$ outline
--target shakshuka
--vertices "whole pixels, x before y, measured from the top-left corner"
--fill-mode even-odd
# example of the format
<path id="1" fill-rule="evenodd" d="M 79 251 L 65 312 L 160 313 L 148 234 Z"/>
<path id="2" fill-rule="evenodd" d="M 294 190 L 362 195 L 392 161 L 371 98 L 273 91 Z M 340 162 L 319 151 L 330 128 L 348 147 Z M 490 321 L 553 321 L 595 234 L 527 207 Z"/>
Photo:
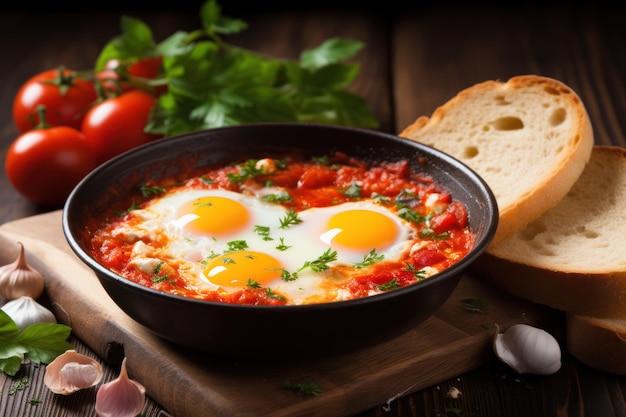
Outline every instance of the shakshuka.
<path id="1" fill-rule="evenodd" d="M 226 166 L 207 168 L 198 175 L 182 180 L 170 178 L 137 185 L 138 195 L 122 210 L 111 211 L 91 238 L 91 255 L 104 266 L 127 279 L 156 290 L 191 298 L 227 303 L 257 305 L 292 305 L 331 302 L 369 296 L 409 285 L 442 271 L 463 258 L 473 247 L 475 238 L 469 227 L 466 207 L 435 181 L 411 168 L 408 161 L 366 163 L 342 154 L 310 158 L 295 157 L 252 159 Z"/>

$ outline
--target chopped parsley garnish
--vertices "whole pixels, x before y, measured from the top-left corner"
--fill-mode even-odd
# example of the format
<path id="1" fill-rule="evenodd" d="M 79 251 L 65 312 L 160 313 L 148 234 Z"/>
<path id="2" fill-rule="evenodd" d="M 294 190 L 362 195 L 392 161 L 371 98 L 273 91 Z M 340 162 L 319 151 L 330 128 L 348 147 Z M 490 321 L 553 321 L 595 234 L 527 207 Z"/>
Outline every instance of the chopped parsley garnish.
<path id="1" fill-rule="evenodd" d="M 372 196 L 372 200 L 374 203 L 381 204 L 387 203 L 391 201 L 391 198 L 389 197 L 378 194 L 376 194 Z"/>
<path id="2" fill-rule="evenodd" d="M 271 288 L 267 287 L 266 290 L 266 295 L 270 298 L 277 299 L 282 301 L 286 300 L 285 299 L 282 295 L 274 293 Z"/>
<path id="3" fill-rule="evenodd" d="M 287 192 L 283 190 L 279 191 L 279 192 L 262 196 L 260 200 L 273 203 L 278 203 L 292 201 L 292 199 L 291 195 Z"/>
<path id="4" fill-rule="evenodd" d="M 276 249 L 280 251 L 284 251 L 292 247 L 292 246 L 287 245 L 284 243 L 284 239 L 285 238 L 281 237 L 278 239 L 280 240 L 280 244 L 276 246 Z"/>
<path id="5" fill-rule="evenodd" d="M 231 173 L 227 174 L 228 179 L 233 183 L 240 183 L 245 181 L 256 176 L 266 174 L 265 170 L 255 167 L 258 160 L 254 159 L 249 159 L 244 163 L 239 165 L 239 173 Z"/>
<path id="6" fill-rule="evenodd" d="M 366 267 L 384 259 L 384 254 L 377 254 L 375 248 L 373 248 L 368 254 L 364 255 L 363 261 L 360 262 L 353 265 L 354 267 L 358 269 Z"/>
<path id="7" fill-rule="evenodd" d="M 228 257 L 224 257 L 222 260 L 223 263 L 228 264 L 234 264 L 236 263 L 233 258 Z"/>
<path id="8" fill-rule="evenodd" d="M 284 381 L 281 385 L 282 388 L 288 389 L 293 391 L 301 395 L 309 397 L 316 396 L 320 395 L 323 391 L 322 387 L 320 384 L 313 382 L 301 382 L 295 383 L 288 381 Z"/>
<path id="9" fill-rule="evenodd" d="M 290 209 L 286 215 L 282 218 L 280 220 L 280 226 L 278 226 L 282 229 L 286 229 L 292 225 L 298 224 L 302 222 L 302 220 L 298 215 L 293 209 Z"/>
<path id="10" fill-rule="evenodd" d="M 255 225 L 253 229 L 254 232 L 261 237 L 262 237 L 264 241 L 269 241 L 274 239 L 270 236 L 270 227 L 266 226 Z"/>
<path id="11" fill-rule="evenodd" d="M 149 197 L 155 195 L 161 194 L 161 193 L 165 192 L 165 188 L 156 186 L 148 186 L 147 184 L 143 183 L 138 186 L 143 197 Z"/>
<path id="12" fill-rule="evenodd" d="M 426 221 L 427 217 L 420 214 L 416 211 L 406 207 L 405 207 L 398 209 L 397 215 L 401 218 L 407 221 L 415 223 L 422 223 Z"/>
<path id="13" fill-rule="evenodd" d="M 259 282 L 251 279 L 252 278 L 248 278 L 246 286 L 257 289 L 261 288 L 261 286 Z"/>
<path id="14" fill-rule="evenodd" d="M 360 198 L 361 196 L 361 191 L 362 187 L 361 184 L 355 182 L 351 184 L 349 188 L 347 188 L 344 192 L 345 195 L 352 198 Z"/>
<path id="15" fill-rule="evenodd" d="M 397 288 L 401 287 L 400 286 L 397 282 L 396 278 L 394 278 L 388 282 L 384 284 L 378 285 L 377 288 L 382 291 L 388 291 Z"/>
<path id="16" fill-rule="evenodd" d="M 289 271 L 283 270 L 281 278 L 286 281 L 292 281 L 298 278 L 299 273 L 304 269 L 309 268 L 315 272 L 322 272 L 330 268 L 327 264 L 337 259 L 337 252 L 332 250 L 329 248 L 319 257 L 312 261 L 306 261 L 303 266 L 302 266 L 295 271 L 290 273 Z"/>
<path id="17" fill-rule="evenodd" d="M 422 269 L 418 270 L 414 267 L 414 265 L 406 263 L 406 267 L 404 270 L 412 272 L 414 276 L 417 280 L 421 280 L 425 278 L 426 278 L 426 271 Z"/>
<path id="18" fill-rule="evenodd" d="M 485 307 L 486 307 L 487 303 L 486 299 L 482 296 L 476 297 L 468 298 L 461 300 L 461 302 L 465 309 L 472 312 L 482 312 Z"/>
<path id="19" fill-rule="evenodd" d="M 215 184 L 216 181 L 214 179 L 204 176 L 199 176 L 200 180 L 206 184 Z"/>
<path id="20" fill-rule="evenodd" d="M 248 244 L 246 240 L 233 240 L 235 241 L 231 241 L 227 242 L 227 249 L 223 252 L 228 253 L 243 250 L 248 248 Z"/>
<path id="21" fill-rule="evenodd" d="M 161 261 L 154 267 L 153 272 L 153 276 L 151 279 L 152 282 L 157 283 L 163 282 L 168 279 L 169 275 L 170 274 L 165 274 L 161 275 L 161 270 L 165 263 L 164 261 Z"/>
<path id="22" fill-rule="evenodd" d="M 328 165 L 329 163 L 329 157 L 327 156 L 314 156 L 310 158 L 313 163 L 324 165 Z"/>
<path id="23" fill-rule="evenodd" d="M 139 209 L 139 205 L 137 204 L 135 200 L 134 199 L 129 207 L 129 208 L 124 211 L 116 211 L 116 214 L 121 217 L 122 216 L 124 216 L 129 213 L 135 210 Z"/>

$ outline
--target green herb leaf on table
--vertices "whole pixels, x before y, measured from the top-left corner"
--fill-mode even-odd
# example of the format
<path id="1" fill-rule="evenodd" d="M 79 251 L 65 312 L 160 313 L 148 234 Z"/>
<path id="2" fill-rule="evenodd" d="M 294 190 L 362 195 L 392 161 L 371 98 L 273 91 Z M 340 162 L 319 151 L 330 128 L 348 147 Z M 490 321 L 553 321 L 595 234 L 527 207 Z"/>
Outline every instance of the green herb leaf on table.
<path id="1" fill-rule="evenodd" d="M 55 323 L 40 323 L 32 325 L 20 331 L 20 330 L 8 314 L 0 309 L 0 370 L 11 376 L 16 375 L 20 368 L 22 362 L 26 357 L 33 362 L 47 364 L 64 352 L 74 347 L 67 340 L 72 329 L 66 325 Z"/>

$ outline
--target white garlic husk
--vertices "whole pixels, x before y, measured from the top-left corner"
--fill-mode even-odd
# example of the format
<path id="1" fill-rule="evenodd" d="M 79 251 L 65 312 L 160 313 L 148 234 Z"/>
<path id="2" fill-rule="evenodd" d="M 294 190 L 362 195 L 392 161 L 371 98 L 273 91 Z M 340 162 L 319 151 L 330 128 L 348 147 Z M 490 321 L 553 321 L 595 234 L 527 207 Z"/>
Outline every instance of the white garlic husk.
<path id="1" fill-rule="evenodd" d="M 57 323 L 56 317 L 52 312 L 29 296 L 21 296 L 19 298 L 9 301 L 1 307 L 15 323 L 19 329 L 23 330 L 31 325 L 39 323 Z"/>
<path id="2" fill-rule="evenodd" d="M 68 350 L 60 355 L 47 365 L 44 377 L 44 383 L 50 390 L 56 394 L 69 395 L 79 390 L 89 388 L 96 385 L 101 381 L 103 373 L 101 364 L 92 358 L 79 353 L 74 350 Z"/>
<path id="3" fill-rule="evenodd" d="M 556 373 L 561 367 L 561 350 L 558 341 L 549 333 L 544 330 L 525 324 L 518 324 L 511 327 L 503 333 L 500 333 L 497 325 L 496 327 L 497 331 L 494 340 L 494 350 L 499 359 L 519 373 L 524 373 L 542 375 L 550 375 Z"/>
<path id="4" fill-rule="evenodd" d="M 0 298 L 7 300 L 12 300 L 24 296 L 29 296 L 36 300 L 43 292 L 44 288 L 44 279 L 41 273 L 29 266 L 26 260 L 23 243 L 18 242 L 20 249 L 19 255 L 15 261 L 9 264 L 0 267 Z"/>
<path id="5" fill-rule="evenodd" d="M 142 384 L 129 378 L 126 368 L 126 357 L 122 362 L 119 378 L 102 385 L 97 391 L 95 408 L 99 417 L 136 417 L 142 410 L 145 403 L 145 389 Z"/>

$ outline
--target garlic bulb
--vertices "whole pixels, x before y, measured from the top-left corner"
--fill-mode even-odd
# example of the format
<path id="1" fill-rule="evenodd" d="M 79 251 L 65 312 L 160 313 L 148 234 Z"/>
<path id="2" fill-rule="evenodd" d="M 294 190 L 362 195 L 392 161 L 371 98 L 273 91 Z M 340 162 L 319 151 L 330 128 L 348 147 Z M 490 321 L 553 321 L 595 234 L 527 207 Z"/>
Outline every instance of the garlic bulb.
<path id="1" fill-rule="evenodd" d="M 52 312 L 29 296 L 22 296 L 18 298 L 10 301 L 1 307 L 13 320 L 19 329 L 23 330 L 31 325 L 39 323 L 56 323 L 57 321 L 55 316 Z"/>
<path id="2" fill-rule="evenodd" d="M 101 386 L 97 392 L 95 408 L 99 417 L 134 417 L 142 411 L 145 401 L 145 390 L 144 386 L 128 377 L 126 366 L 126 358 L 123 358 L 119 377 L 112 381 Z"/>
<path id="3" fill-rule="evenodd" d="M 526 373 L 542 375 L 548 375 L 556 373 L 561 367 L 561 349 L 556 339 L 550 334 L 544 330 L 525 324 L 518 324 L 511 327 L 504 333 L 499 333 L 499 329 L 496 325 L 497 331 L 494 341 L 494 350 L 499 359 L 521 374 Z"/>
<path id="4" fill-rule="evenodd" d="M 67 350 L 47 365 L 44 377 L 44 384 L 53 392 L 57 394 L 68 395 L 82 389 L 88 388 L 96 385 L 101 381 L 103 373 L 102 367 L 99 362 L 74 350 Z"/>
<path id="5" fill-rule="evenodd" d="M 17 259 L 12 263 L 0 267 L 0 297 L 8 300 L 12 300 L 24 296 L 29 296 L 36 300 L 43 292 L 44 286 L 44 278 L 39 272 L 28 265 L 26 261 L 23 244 L 19 242 L 20 252 Z"/>

